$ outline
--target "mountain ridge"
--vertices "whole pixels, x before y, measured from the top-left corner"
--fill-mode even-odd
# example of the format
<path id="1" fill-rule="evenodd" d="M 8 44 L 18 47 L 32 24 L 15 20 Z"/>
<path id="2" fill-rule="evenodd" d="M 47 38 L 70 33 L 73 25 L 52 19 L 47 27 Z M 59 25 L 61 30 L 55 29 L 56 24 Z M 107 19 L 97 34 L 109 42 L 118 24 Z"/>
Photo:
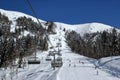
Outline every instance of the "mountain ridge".
<path id="1" fill-rule="evenodd" d="M 98 31 L 99 32 L 106 30 L 111 31 L 111 29 L 115 28 L 115 27 L 101 23 L 95 22 L 80 24 L 73 24 L 75 25 L 69 24 L 58 22 L 53 22 L 55 23 L 57 27 L 61 27 L 60 26 L 64 28 L 69 30 L 73 30 L 82 35 L 84 35 L 86 33 L 93 33 Z M 18 17 L 23 17 L 24 16 L 28 18 L 32 18 L 32 21 L 33 19 L 36 23 L 37 21 L 35 17 L 34 17 L 21 12 L 16 11 L 12 11 L 1 9 L 0 8 L 0 12 L 9 18 L 9 21 L 10 19 L 13 23 Z M 40 19 L 39 19 L 41 23 L 42 23 L 48 22 Z M 15 23 L 12 25 L 15 26 Z M 117 27 L 116 29 L 118 30 Z M 41 24 L 43 25 L 45 24 Z"/>

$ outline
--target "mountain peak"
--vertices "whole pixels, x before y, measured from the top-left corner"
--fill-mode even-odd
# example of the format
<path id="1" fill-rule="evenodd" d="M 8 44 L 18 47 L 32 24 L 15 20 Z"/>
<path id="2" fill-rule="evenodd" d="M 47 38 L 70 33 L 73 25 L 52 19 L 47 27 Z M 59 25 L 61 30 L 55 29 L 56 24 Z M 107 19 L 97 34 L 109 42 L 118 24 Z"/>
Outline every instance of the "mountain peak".
<path id="1" fill-rule="evenodd" d="M 106 30 L 111 30 L 109 29 L 115 28 L 108 25 L 106 25 L 102 23 L 94 22 L 90 23 L 80 24 L 72 25 L 58 22 L 53 22 L 55 23 L 57 27 L 62 27 L 68 29 L 66 30 L 70 29 L 68 30 L 73 30 L 77 32 L 82 35 L 84 35 L 86 33 L 93 33 L 98 31 L 99 32 Z M 25 16 L 31 18 L 32 18 L 32 21 L 33 19 L 36 23 L 37 22 L 36 18 L 26 14 L 20 12 L 14 11 L 9 11 L 2 9 L 0 9 L 0 12 L 9 18 L 9 20 L 13 21 L 14 22 L 18 17 L 22 17 Z M 46 22 L 44 21 L 40 19 L 39 18 L 40 22 Z"/>
<path id="2" fill-rule="evenodd" d="M 13 21 L 14 20 L 19 17 L 23 17 L 24 16 L 28 18 L 33 18 L 31 19 L 37 22 L 37 19 L 34 17 L 30 15 L 20 12 L 16 11 L 12 11 L 1 9 L 0 8 L 0 13 L 4 14 L 6 16 L 11 20 Z M 38 19 L 42 22 L 44 22 L 44 20 Z"/>

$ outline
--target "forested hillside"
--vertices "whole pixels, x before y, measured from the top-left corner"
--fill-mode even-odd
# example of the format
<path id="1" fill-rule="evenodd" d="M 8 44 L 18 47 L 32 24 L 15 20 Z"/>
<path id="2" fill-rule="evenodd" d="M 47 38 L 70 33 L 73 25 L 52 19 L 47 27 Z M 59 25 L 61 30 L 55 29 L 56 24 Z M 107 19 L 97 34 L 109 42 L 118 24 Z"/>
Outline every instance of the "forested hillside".
<path id="1" fill-rule="evenodd" d="M 104 30 L 103 32 L 89 33 L 83 34 L 85 35 L 81 37 L 79 33 L 78 35 L 78 33 L 74 31 L 70 31 L 66 32 L 66 39 L 68 44 L 72 50 L 73 51 L 78 53 L 79 54 L 90 57 L 95 58 L 99 59 L 97 58 L 99 58 L 111 56 L 116 56 L 120 55 L 120 32 L 119 34 L 115 28 L 114 29 L 113 27 L 112 32 L 109 32 Z"/>
<path id="2" fill-rule="evenodd" d="M 29 55 L 33 54 L 33 51 L 34 53 L 36 49 L 43 50 L 41 51 L 46 50 L 48 49 L 47 37 L 45 36 L 45 32 L 48 30 L 44 29 L 42 25 L 40 25 L 30 18 L 24 17 L 26 16 L 20 17 L 19 17 L 14 21 L 10 21 L 8 17 L 3 14 L 0 13 L 0 67 L 6 67 L 6 66 L 14 64 L 14 62 L 16 58 L 19 59 L 19 64 L 20 64 L 21 64 L 24 57 Z M 11 31 L 13 23 L 17 23 L 13 26 L 15 26 L 15 30 L 13 31 Z M 50 32 L 50 28 L 48 31 Z M 19 65 L 19 68 L 20 66 L 22 65 Z M 51 29 L 52 31 L 52 28 Z"/>

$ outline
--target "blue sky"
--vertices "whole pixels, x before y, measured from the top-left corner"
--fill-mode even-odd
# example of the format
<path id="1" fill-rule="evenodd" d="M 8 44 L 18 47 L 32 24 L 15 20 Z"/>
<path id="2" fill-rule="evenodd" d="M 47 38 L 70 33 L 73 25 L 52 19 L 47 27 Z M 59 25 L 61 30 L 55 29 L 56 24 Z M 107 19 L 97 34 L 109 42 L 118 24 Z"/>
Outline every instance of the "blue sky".
<path id="1" fill-rule="evenodd" d="M 71 24 L 79 24 L 83 23 L 98 22 L 106 24 L 120 28 L 120 0 L 29 0 L 32 4 L 39 18 L 48 21 L 54 21 L 66 23 Z M 8 10 L 13 10 L 18 11 L 32 15 L 33 15 L 30 9 L 26 3 L 25 0 L 1 0 L 0 4 L 0 8 Z"/>

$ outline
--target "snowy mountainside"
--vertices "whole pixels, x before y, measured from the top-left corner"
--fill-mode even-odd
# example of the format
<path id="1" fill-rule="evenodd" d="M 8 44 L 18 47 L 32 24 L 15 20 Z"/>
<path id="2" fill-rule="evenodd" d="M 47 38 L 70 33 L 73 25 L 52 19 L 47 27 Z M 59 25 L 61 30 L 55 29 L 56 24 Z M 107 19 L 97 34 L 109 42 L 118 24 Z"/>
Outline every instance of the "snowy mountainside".
<path id="1" fill-rule="evenodd" d="M 53 22 L 55 23 L 57 27 L 61 27 L 66 29 L 67 30 L 73 30 L 80 34 L 80 35 L 84 35 L 86 33 L 93 33 L 98 31 L 99 32 L 106 30 L 111 31 L 112 27 L 113 29 L 114 27 L 100 23 L 93 22 L 93 23 L 78 24 L 74 25 L 67 24 L 58 22 Z M 9 18 L 9 20 L 11 20 L 13 22 L 11 30 L 12 31 L 14 32 L 15 24 L 16 24 L 15 21 L 17 18 L 24 16 L 28 18 L 32 18 L 32 21 L 33 19 L 36 23 L 37 22 L 36 18 L 26 14 L 19 12 L 15 11 L 11 11 L 0 9 L 0 12 Z M 46 21 L 39 19 L 42 24 L 43 27 L 45 27 L 44 23 L 46 22 Z"/>
<path id="2" fill-rule="evenodd" d="M 33 19 L 35 21 L 37 21 L 35 17 L 31 16 L 21 12 L 16 11 L 12 11 L 1 9 L 0 8 L 0 12 L 6 16 L 11 20 L 14 20 L 18 18 L 19 17 L 24 16 L 29 18 L 29 17 Z M 42 23 L 44 21 L 40 19 L 39 19 Z"/>
<path id="3" fill-rule="evenodd" d="M 56 25 L 60 26 L 66 29 L 66 30 L 70 30 L 71 32 L 71 30 L 75 31 L 81 35 L 82 36 L 86 33 L 92 33 L 97 32 L 101 32 L 105 30 L 106 31 L 111 32 L 114 27 L 104 24 L 100 23 L 92 22 L 94 23 L 89 23 L 74 25 L 67 24 L 56 22 Z M 120 31 L 119 29 L 118 29 L 117 30 L 119 33 Z"/>
<path id="4" fill-rule="evenodd" d="M 10 11 L 2 9 L 0 9 L 0 13 L 8 17 L 10 21 L 12 21 L 11 27 L 10 31 L 13 32 L 15 32 L 15 26 L 17 28 L 16 24 L 16 20 L 20 17 L 24 17 L 24 16 L 28 18 L 30 18 L 34 21 L 37 22 L 37 19 L 35 17 L 25 14 L 21 12 L 15 11 Z M 40 19 L 39 20 L 41 23 L 43 23 L 46 22 Z M 44 28 L 44 25 L 42 24 L 43 26 Z M 31 34 L 30 32 L 29 34 Z M 24 35 L 26 35 L 25 33 Z"/>

